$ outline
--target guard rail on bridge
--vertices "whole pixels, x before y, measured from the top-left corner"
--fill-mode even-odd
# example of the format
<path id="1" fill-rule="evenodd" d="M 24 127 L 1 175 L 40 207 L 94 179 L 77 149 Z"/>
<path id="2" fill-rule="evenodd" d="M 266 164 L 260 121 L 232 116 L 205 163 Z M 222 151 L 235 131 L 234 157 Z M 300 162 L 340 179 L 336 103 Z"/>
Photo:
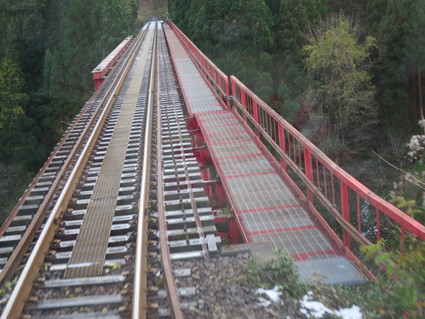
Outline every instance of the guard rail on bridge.
<path id="1" fill-rule="evenodd" d="M 209 84 L 227 109 L 232 109 L 240 117 L 256 136 L 258 142 L 269 155 L 286 180 L 303 200 L 322 226 L 351 260 L 358 261 L 353 252 L 358 246 L 376 243 L 382 236 L 384 232 L 398 230 L 400 234 L 400 251 L 404 250 L 406 238 L 406 233 L 425 241 L 425 226 L 415 220 L 396 207 L 374 193 L 340 167 L 327 156 L 316 146 L 285 120 L 234 76 L 228 77 L 219 69 L 169 20 L 168 22 Z"/>

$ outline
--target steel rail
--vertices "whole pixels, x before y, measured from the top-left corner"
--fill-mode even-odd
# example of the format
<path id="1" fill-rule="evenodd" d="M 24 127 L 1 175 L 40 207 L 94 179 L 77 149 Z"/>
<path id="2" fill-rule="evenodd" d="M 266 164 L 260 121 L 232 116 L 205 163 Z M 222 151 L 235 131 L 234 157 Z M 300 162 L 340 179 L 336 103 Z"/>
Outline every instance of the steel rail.
<path id="1" fill-rule="evenodd" d="M 97 119 L 102 107 L 109 98 L 113 87 L 119 82 L 119 75 L 112 83 L 110 88 L 100 102 L 96 110 L 93 114 L 71 151 L 54 180 L 49 190 L 39 207 L 37 211 L 18 244 L 9 258 L 6 264 L 0 273 L 0 285 L 2 285 L 11 278 L 27 252 L 47 214 L 49 208 L 59 190 L 62 181 L 78 155 L 90 131 Z M 67 138 L 78 123 L 79 119 L 87 112 L 88 105 L 74 122 L 66 135 L 62 139 L 60 143 L 43 167 L 14 209 L 3 226 L 0 231 L 0 236 L 2 236 L 18 213 L 20 208 L 53 159 L 60 150 Z M 131 50 L 129 54 L 123 61 L 118 71 L 118 76 L 124 69 L 125 63 L 131 55 Z M 94 104 L 96 99 L 101 93 L 99 89 L 91 99 L 90 99 Z"/>
<path id="2" fill-rule="evenodd" d="M 177 289 L 173 274 L 168 243 L 166 234 L 167 230 L 165 214 L 164 192 L 163 187 L 163 173 L 162 148 L 161 105 L 160 96 L 161 90 L 159 74 L 159 67 L 158 65 L 157 94 L 157 165 L 158 169 L 157 176 L 158 186 L 157 190 L 158 206 L 158 224 L 160 236 L 160 247 L 161 261 L 163 272 L 165 279 L 165 284 L 167 291 L 167 295 L 170 306 L 170 313 L 174 319 L 183 319 L 184 317 L 181 307 Z M 161 50 L 163 50 L 163 46 L 161 44 Z"/>
<path id="3" fill-rule="evenodd" d="M 29 295 L 33 282 L 37 275 L 41 266 L 51 241 L 53 239 L 55 232 L 58 227 L 60 216 L 67 206 L 77 184 L 80 176 L 90 155 L 104 123 L 117 97 L 118 93 L 122 87 L 136 57 L 145 36 L 147 28 L 137 39 L 125 64 L 125 67 L 118 76 L 119 80 L 115 82 L 116 86 L 110 89 L 111 93 L 107 100 L 106 105 L 87 142 L 56 203 L 41 233 L 17 282 L 7 303 L 4 308 L 1 319 L 18 318 L 22 311 L 25 301 Z"/>
<path id="4" fill-rule="evenodd" d="M 148 92 L 148 100 L 146 112 L 146 122 L 144 136 L 143 161 L 142 167 L 141 188 L 138 209 L 138 216 L 135 265 L 133 297 L 132 319 L 138 318 L 145 319 L 147 310 L 147 277 L 148 265 L 147 260 L 148 236 L 148 223 L 147 208 L 149 203 L 150 181 L 151 146 L 152 132 L 152 124 L 155 84 L 156 57 L 157 35 L 157 26 L 156 24 L 154 37 L 150 70 L 150 80 Z"/>

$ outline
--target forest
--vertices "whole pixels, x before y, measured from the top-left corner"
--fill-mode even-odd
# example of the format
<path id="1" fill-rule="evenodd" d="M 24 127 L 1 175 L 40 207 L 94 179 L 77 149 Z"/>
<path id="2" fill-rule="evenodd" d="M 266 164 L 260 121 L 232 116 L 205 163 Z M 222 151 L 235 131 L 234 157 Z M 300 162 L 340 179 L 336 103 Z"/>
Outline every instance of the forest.
<path id="1" fill-rule="evenodd" d="M 93 87 L 91 71 L 109 52 L 129 34 L 133 34 L 136 26 L 141 24 L 137 17 L 140 0 L 0 0 L 0 79 L 0 211 L 2 216 L 7 215 L 34 175 L 42 165 L 70 122 L 93 92 Z"/>
<path id="2" fill-rule="evenodd" d="M 425 55 L 425 0 L 357 0 L 353 1 L 333 0 L 169 0 L 169 16 L 215 64 L 227 74 L 234 74 L 329 156 L 367 186 L 419 220 L 425 223 L 425 178 L 424 154 L 425 144 L 423 106 Z"/>

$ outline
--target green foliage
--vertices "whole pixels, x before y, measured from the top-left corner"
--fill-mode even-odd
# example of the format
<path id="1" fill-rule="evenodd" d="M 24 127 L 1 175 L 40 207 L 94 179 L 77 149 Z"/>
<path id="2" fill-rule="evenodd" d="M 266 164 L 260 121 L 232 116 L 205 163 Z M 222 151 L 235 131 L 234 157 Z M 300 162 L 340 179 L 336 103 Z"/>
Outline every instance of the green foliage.
<path id="1" fill-rule="evenodd" d="M 308 30 L 325 18 L 330 11 L 330 7 L 326 1 L 320 0 L 319 1 L 305 0 L 298 1 L 288 0 L 279 1 L 273 0 L 268 0 L 269 5 L 274 8 L 273 15 L 276 46 L 278 53 L 284 61 L 284 68 L 281 75 L 287 84 L 290 93 L 289 98 L 293 100 L 303 93 L 306 86 L 306 76 L 303 70 L 303 57 L 302 48 L 305 43 Z"/>
<path id="2" fill-rule="evenodd" d="M 247 85 L 256 91 L 259 96 L 269 102 L 274 92 L 274 84 L 275 72 L 271 70 L 276 64 L 270 52 L 274 49 L 274 34 L 272 17 L 269 8 L 264 0 L 247 0 L 189 1 L 175 1 L 169 1 L 171 19 L 203 50 L 213 59 L 215 63 L 227 73 L 235 74 Z"/>
<path id="3" fill-rule="evenodd" d="M 298 107 L 297 101 L 306 86 L 306 78 L 303 70 L 302 47 L 305 42 L 305 34 L 311 25 L 327 14 L 330 8 L 325 0 L 316 1 L 308 0 L 297 1 L 285 0 L 239 0 L 195 1 L 169 0 L 170 18 L 202 49 L 206 52 L 223 71 L 230 74 L 234 74 L 263 99 L 272 105 L 278 112 L 282 109 L 285 114 L 288 109 L 292 111 Z M 281 81 L 285 82 L 288 89 L 284 98 L 280 93 L 278 87 Z"/>
<path id="4" fill-rule="evenodd" d="M 419 78 L 423 78 L 423 70 L 425 66 L 425 35 L 423 31 L 425 27 L 425 0 L 419 0 L 415 1 L 405 0 L 396 1 L 392 0 L 374 0 L 368 2 L 368 10 L 367 21 L 370 26 L 374 36 L 379 39 L 379 51 L 378 60 L 374 72 L 377 78 L 378 98 L 381 113 L 386 123 L 393 130 L 410 133 L 413 124 L 419 120 L 419 101 Z"/>
<path id="5" fill-rule="evenodd" d="M 384 252 L 385 242 L 382 240 L 374 245 L 362 247 L 361 250 L 366 253 L 367 258 L 373 258 L 376 265 L 384 265 L 386 270 L 386 278 L 381 278 L 378 285 L 381 294 L 379 300 L 373 300 L 383 316 L 389 318 L 394 318 L 406 315 L 410 318 L 423 318 L 425 314 L 425 302 L 424 298 L 425 294 L 425 243 L 421 241 L 412 241 L 404 253 L 396 252 Z"/>
<path id="6" fill-rule="evenodd" d="M 137 14 L 139 0 L 86 0 L 55 1 L 51 0 L 0 0 L 0 83 L 0 164 L 8 166 L 13 164 L 14 169 L 23 171 L 25 177 L 28 171 L 36 171 L 45 160 L 48 153 L 61 135 L 71 119 L 87 99 L 93 88 L 91 70 L 121 41 L 132 32 L 133 24 Z M 0 189 L 1 198 L 7 198 L 0 206 L 1 214 L 6 214 L 3 210 L 9 208 L 8 201 L 16 201 L 14 196 L 2 196 L 9 193 L 7 189 Z M 17 178 L 18 181 L 27 183 L 26 178 Z"/>
<path id="7" fill-rule="evenodd" d="M 0 19 L 3 35 L 0 40 L 0 58 L 2 62 L 0 76 L 0 128 L 4 127 L 7 120 L 9 129 L 9 136 L 2 135 L 0 139 L 2 152 L 0 161 L 18 160 L 11 148 L 14 144 L 19 144 L 18 137 L 22 140 L 24 146 L 29 138 L 34 149 L 40 149 L 42 154 L 24 161 L 24 166 L 30 169 L 36 168 L 47 154 L 43 151 L 52 147 L 70 119 L 86 100 L 92 87 L 91 70 L 105 56 L 132 30 L 132 24 L 136 15 L 137 0 L 91 1 L 72 0 L 67 2 L 46 0 L 17 1 L 3 0 L 0 4 Z"/>
<path id="8" fill-rule="evenodd" d="M 411 199 L 410 200 L 406 200 L 403 196 L 398 196 L 393 192 L 391 193 L 390 194 L 391 198 L 391 202 L 393 203 L 407 214 L 412 217 L 416 214 L 422 213 L 422 211 L 421 210 L 417 208 L 417 204 L 415 200 Z"/>
<path id="9" fill-rule="evenodd" d="M 333 105 L 340 105 L 340 111 L 334 115 L 332 135 L 336 135 L 341 144 L 353 148 L 359 154 L 368 149 L 371 138 L 387 144 L 387 135 L 372 129 L 377 123 L 376 118 L 382 119 L 381 123 L 390 124 L 392 132 L 411 130 L 419 109 L 418 68 L 421 77 L 425 62 L 425 36 L 423 32 L 425 25 L 425 0 L 411 1 L 378 0 L 353 2 L 348 5 L 344 1 L 312 0 L 229 0 L 205 1 L 169 0 L 170 16 L 179 27 L 227 73 L 236 75 L 275 109 L 295 120 L 298 106 L 305 104 L 304 97 L 308 82 L 304 46 L 308 45 L 308 34 L 315 30 L 324 31 L 323 21 L 331 21 L 332 16 L 344 14 L 358 23 L 357 27 L 349 26 L 351 39 L 336 32 L 340 29 L 329 32 L 327 38 L 339 37 L 340 45 L 357 46 L 356 51 L 347 50 L 342 57 L 351 59 L 352 64 L 346 64 L 338 58 L 330 59 L 327 70 L 337 67 L 341 73 L 347 65 L 356 71 L 336 82 L 335 94 L 319 94 L 309 97 L 316 101 L 337 97 L 342 89 L 341 98 L 328 101 Z M 269 88 L 265 90 L 269 77 L 258 79 L 265 73 L 269 74 L 272 82 Z M 329 116 L 335 113 L 324 105 L 324 109 Z M 337 124 L 338 121 L 351 121 L 353 125 Z M 285 93 L 279 88 L 282 81 L 287 89 Z M 356 121 L 361 123 L 367 118 L 366 125 L 355 126 Z M 327 50 L 323 46 L 321 58 L 325 58 Z M 351 105 L 361 105 L 354 109 Z M 329 83 L 329 89 L 335 88 Z"/>
<path id="10" fill-rule="evenodd" d="M 9 58 L 3 58 L 0 62 L 0 130 L 6 130 L 10 128 L 11 122 L 19 118 L 25 113 L 23 108 L 28 99 L 28 95 L 22 92 L 22 90 L 24 83 L 22 71 L 20 69 L 18 64 Z"/>
<path id="11" fill-rule="evenodd" d="M 31 135 L 31 129 L 34 123 L 25 113 L 25 106 L 29 98 L 27 94 L 23 93 L 24 81 L 24 76 L 18 64 L 9 57 L 4 57 L 0 63 L 0 156 L 0 161 L 7 164 L 18 163 L 18 166 L 24 167 L 29 164 L 35 159 L 39 159 L 39 152 L 35 138 Z M 33 157 L 28 157 L 28 154 L 33 154 Z"/>
<path id="12" fill-rule="evenodd" d="M 0 184 L 0 219 L 1 221 L 5 220 L 15 204 L 22 194 L 31 179 L 30 176 L 27 176 L 20 165 L 14 164 L 5 164 L 0 161 L 0 177 L 1 175 Z"/>
<path id="13" fill-rule="evenodd" d="M 257 286 L 264 286 L 268 288 L 271 288 L 277 285 L 281 286 L 282 293 L 293 298 L 299 298 L 307 292 L 308 285 L 301 281 L 297 272 L 296 266 L 294 264 L 290 255 L 279 250 L 277 250 L 277 259 L 273 259 L 264 264 L 259 263 L 255 258 L 251 259 L 246 269 L 248 281 Z"/>
<path id="14" fill-rule="evenodd" d="M 375 88 L 371 82 L 371 75 L 367 71 L 369 52 L 376 44 L 376 39 L 367 36 L 364 42 L 360 43 L 357 29 L 349 24 L 348 20 L 342 16 L 327 21 L 313 34 L 308 38 L 309 44 L 303 47 L 307 55 L 305 61 L 310 81 L 310 88 L 307 94 L 311 104 L 320 106 L 321 110 L 329 119 L 334 133 L 342 140 L 348 142 L 349 149 L 359 150 L 369 147 L 373 136 L 371 132 L 377 121 L 377 106 L 375 100 Z"/>

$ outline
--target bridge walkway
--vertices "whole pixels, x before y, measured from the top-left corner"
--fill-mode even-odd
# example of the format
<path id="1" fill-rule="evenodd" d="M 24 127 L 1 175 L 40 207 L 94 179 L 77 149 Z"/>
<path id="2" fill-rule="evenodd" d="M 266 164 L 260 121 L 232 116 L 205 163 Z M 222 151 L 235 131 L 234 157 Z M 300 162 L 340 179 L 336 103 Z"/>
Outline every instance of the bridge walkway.
<path id="1" fill-rule="evenodd" d="M 164 25 L 164 29 L 179 82 L 189 113 L 195 114 L 206 143 L 225 189 L 234 209 L 241 230 L 248 242 L 255 243 L 269 243 L 269 250 L 280 249 L 291 254 L 298 268 L 301 278 L 308 281 L 318 281 L 329 284 L 335 283 L 352 284 L 365 282 L 365 276 L 339 251 L 300 201 L 294 194 L 257 144 L 255 137 L 246 128 L 234 113 L 224 108 L 192 61 L 172 29 L 168 25 Z"/>

